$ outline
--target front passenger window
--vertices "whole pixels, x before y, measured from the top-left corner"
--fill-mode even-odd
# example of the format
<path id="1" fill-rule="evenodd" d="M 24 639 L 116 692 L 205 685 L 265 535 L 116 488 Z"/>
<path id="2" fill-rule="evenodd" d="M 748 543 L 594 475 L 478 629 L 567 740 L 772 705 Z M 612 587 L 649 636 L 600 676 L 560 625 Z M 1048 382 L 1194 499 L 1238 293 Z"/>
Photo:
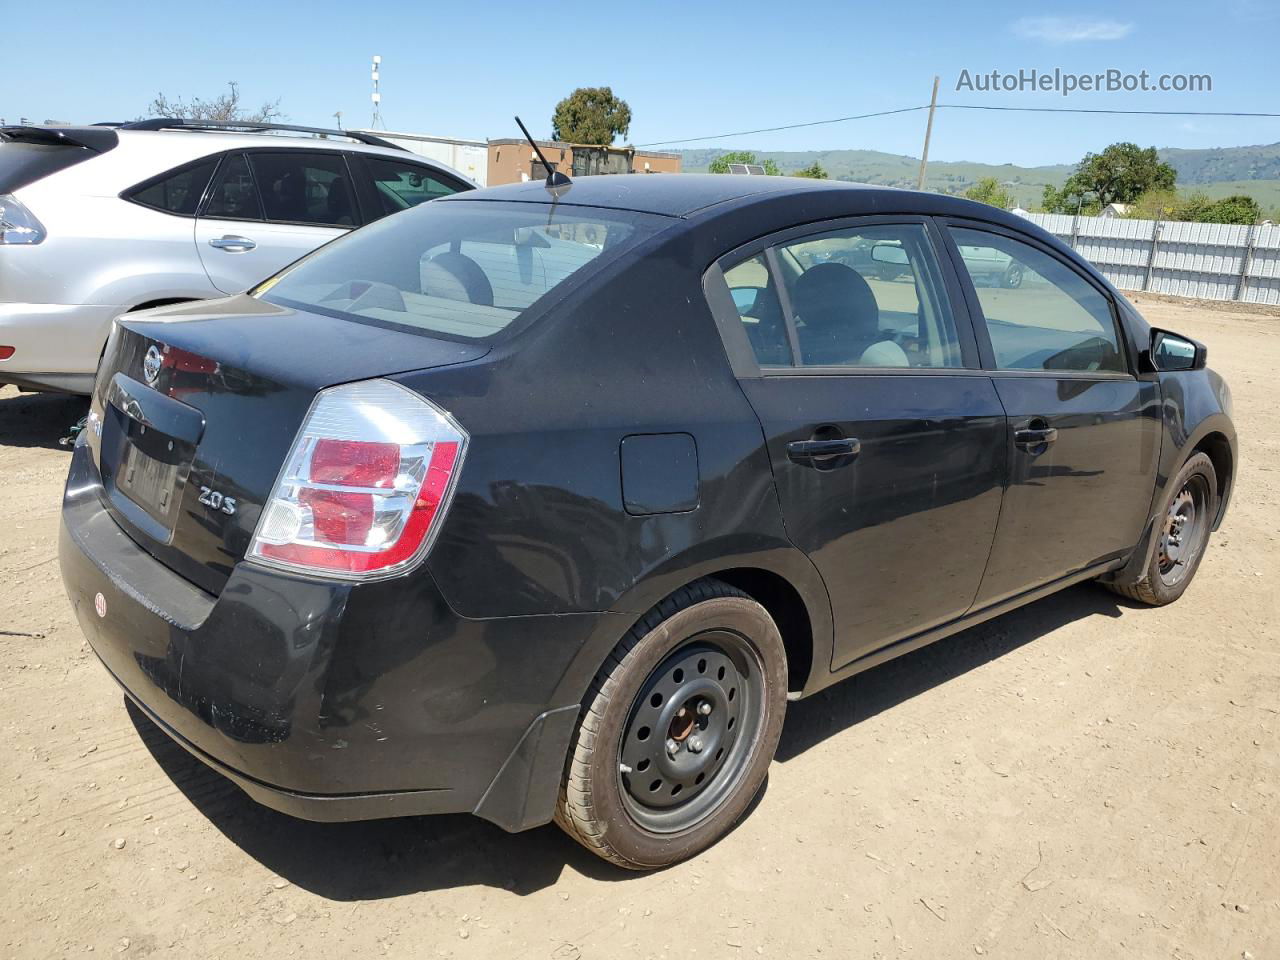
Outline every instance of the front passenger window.
<path id="1" fill-rule="evenodd" d="M 1026 243 L 999 234 L 954 227 L 950 229 L 980 302 L 998 369 L 1092 372 L 1127 372 L 1110 303 L 1095 286 L 1062 261 Z"/>

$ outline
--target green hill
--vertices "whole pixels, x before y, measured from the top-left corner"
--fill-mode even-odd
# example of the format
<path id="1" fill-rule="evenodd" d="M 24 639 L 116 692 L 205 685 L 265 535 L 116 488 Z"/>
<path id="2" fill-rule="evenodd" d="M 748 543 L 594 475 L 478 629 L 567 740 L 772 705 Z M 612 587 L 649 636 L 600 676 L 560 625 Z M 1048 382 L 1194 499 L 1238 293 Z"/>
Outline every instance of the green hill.
<path id="1" fill-rule="evenodd" d="M 1159 150 L 1160 156 L 1178 170 L 1178 186 L 1183 189 L 1201 189 L 1214 198 L 1240 192 L 1254 197 L 1268 212 L 1280 206 L 1280 144 L 1194 150 L 1171 148 Z M 771 158 L 786 175 L 818 161 L 833 179 L 914 188 L 919 168 L 919 158 L 868 150 L 758 152 L 759 159 Z M 930 161 L 926 188 L 958 195 L 983 177 L 993 177 L 1004 184 L 1020 205 L 1029 206 L 1039 203 L 1045 184 L 1060 186 L 1074 169 L 1074 163 L 1029 167 L 961 161 Z M 684 171 L 704 173 L 714 157 L 730 151 L 716 148 L 682 150 Z"/>

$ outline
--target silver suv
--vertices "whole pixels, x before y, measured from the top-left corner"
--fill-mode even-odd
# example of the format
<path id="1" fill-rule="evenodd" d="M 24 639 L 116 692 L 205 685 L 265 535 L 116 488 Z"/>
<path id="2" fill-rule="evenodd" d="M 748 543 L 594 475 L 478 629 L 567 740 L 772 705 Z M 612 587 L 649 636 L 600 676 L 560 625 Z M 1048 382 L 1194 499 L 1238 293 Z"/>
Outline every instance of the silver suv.
<path id="1" fill-rule="evenodd" d="M 477 186 L 461 174 L 367 134 L 279 124 L 220 124 L 150 119 L 128 124 L 81 127 L 0 127 L 0 382 L 26 389 L 89 393 L 113 319 L 122 313 L 242 291 L 328 241 L 368 222 L 428 200 Z"/>

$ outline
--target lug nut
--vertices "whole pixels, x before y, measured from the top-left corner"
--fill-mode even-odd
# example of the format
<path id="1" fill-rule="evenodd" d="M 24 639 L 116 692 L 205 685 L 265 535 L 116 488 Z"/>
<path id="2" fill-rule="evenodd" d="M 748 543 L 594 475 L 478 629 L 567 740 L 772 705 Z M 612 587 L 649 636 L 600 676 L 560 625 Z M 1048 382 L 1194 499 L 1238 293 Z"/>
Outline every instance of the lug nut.
<path id="1" fill-rule="evenodd" d="M 666 742 L 666 747 L 668 754 L 674 757 L 679 750 L 679 744 L 673 739 L 669 738 Z"/>
<path id="2" fill-rule="evenodd" d="M 697 710 L 699 715 L 706 716 L 712 712 L 712 703 L 708 700 L 704 700 L 699 703 Z"/>
<path id="3" fill-rule="evenodd" d="M 700 737 L 694 736 L 688 740 L 688 748 L 693 753 L 700 753 L 703 747 L 703 743 Z"/>

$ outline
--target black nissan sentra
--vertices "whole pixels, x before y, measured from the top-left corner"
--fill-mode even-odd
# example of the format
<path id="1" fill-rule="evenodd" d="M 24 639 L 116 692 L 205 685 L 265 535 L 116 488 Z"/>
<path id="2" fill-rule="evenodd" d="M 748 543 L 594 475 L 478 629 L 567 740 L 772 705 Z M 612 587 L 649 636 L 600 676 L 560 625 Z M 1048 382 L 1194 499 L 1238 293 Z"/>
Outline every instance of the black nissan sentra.
<path id="1" fill-rule="evenodd" d="M 635 176 L 587 177 L 553 191 L 536 182 L 460 194 L 387 219 L 322 248 L 245 295 L 130 314 L 112 333 L 66 487 L 60 554 L 65 585 L 94 651 L 136 704 L 174 739 L 264 804 L 307 819 L 340 820 L 468 811 L 515 832 L 554 820 L 595 853 L 627 868 L 658 868 L 699 852 L 727 832 L 763 786 L 789 701 L 1081 580 L 1096 579 L 1137 602 L 1168 604 L 1187 589 L 1229 501 L 1237 456 L 1229 391 L 1194 340 L 1150 327 L 1099 273 L 1060 242 L 1016 215 L 951 197 L 776 177 Z"/>

